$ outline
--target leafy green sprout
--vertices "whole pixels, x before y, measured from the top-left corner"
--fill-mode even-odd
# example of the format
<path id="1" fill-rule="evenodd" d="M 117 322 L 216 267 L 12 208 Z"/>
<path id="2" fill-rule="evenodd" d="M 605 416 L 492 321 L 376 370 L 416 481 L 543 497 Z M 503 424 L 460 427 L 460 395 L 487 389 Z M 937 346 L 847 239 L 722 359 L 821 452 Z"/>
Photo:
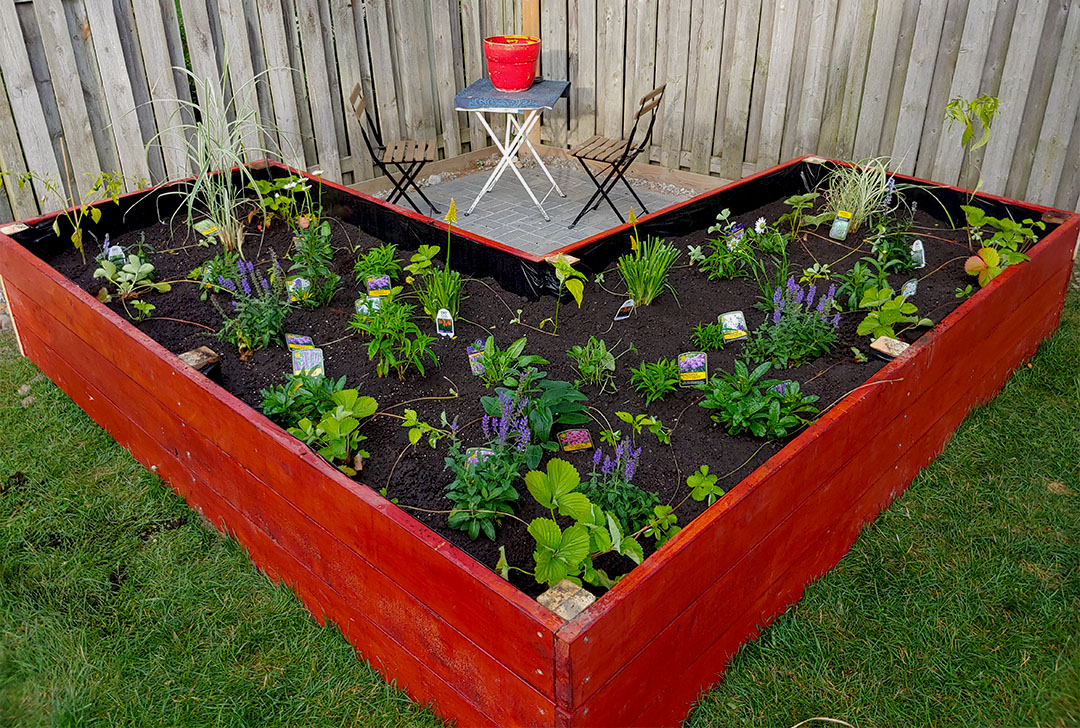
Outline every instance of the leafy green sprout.
<path id="1" fill-rule="evenodd" d="M 553 334 L 557 334 L 560 307 L 563 288 L 570 292 L 580 309 L 582 303 L 584 286 L 583 281 L 588 280 L 585 275 L 573 268 L 568 258 L 560 252 L 555 258 L 549 260 L 555 269 L 556 275 L 559 285 L 558 292 L 556 296 L 556 305 L 554 319 L 545 319 L 540 322 L 539 328 L 543 329 L 548 320 L 553 322 Z"/>
<path id="2" fill-rule="evenodd" d="M 617 411 L 616 416 L 631 427 L 632 441 L 646 429 L 657 437 L 657 439 L 661 444 L 670 445 L 672 429 L 665 427 L 659 419 L 646 414 L 633 415 L 624 411 Z M 617 439 L 609 444 L 614 447 L 617 443 Z"/>
<path id="3" fill-rule="evenodd" d="M 691 491 L 691 497 L 696 501 L 705 501 L 707 505 L 712 505 L 727 492 L 717 485 L 718 475 L 710 474 L 708 465 L 701 465 L 698 471 L 687 478 L 686 482 Z"/>
<path id="4" fill-rule="evenodd" d="M 944 111 L 944 120 L 948 123 L 948 127 L 951 131 L 955 122 L 963 126 L 960 142 L 968 157 L 968 171 L 970 187 L 970 176 L 977 172 L 973 153 L 986 145 L 990 141 L 993 120 L 999 110 L 999 101 L 997 97 L 982 95 L 970 100 L 955 96 L 946 105 Z M 972 191 L 969 201 L 982 185 L 981 170 L 979 170 L 976 184 Z M 976 139 L 977 127 L 978 125 L 978 138 Z"/>
<path id="5" fill-rule="evenodd" d="M 870 288 L 865 291 L 860 302 L 860 309 L 869 309 L 867 315 L 858 325 L 857 332 L 858 336 L 869 336 L 875 339 L 882 336 L 895 339 L 900 333 L 916 327 L 932 326 L 934 322 L 927 318 L 918 316 L 915 304 L 908 302 L 903 295 L 893 296 L 894 292 L 888 288 Z M 902 328 L 894 328 L 900 324 L 908 324 Z"/>
<path id="6" fill-rule="evenodd" d="M 167 282 L 153 282 L 152 277 L 155 267 L 150 263 L 141 259 L 138 255 L 131 254 L 120 267 L 113 261 L 106 259 L 98 260 L 99 266 L 94 272 L 94 278 L 103 278 L 116 287 L 118 297 L 124 301 L 136 298 L 151 290 L 161 293 L 171 291 L 171 285 Z M 99 299 L 106 302 L 113 299 L 109 293 L 99 295 Z"/>

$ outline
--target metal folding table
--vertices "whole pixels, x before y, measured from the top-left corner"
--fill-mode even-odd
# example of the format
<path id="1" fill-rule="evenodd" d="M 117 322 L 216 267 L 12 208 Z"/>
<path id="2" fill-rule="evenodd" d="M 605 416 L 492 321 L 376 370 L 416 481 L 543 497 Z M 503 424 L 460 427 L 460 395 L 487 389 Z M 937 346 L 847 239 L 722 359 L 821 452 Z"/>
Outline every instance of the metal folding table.
<path id="1" fill-rule="evenodd" d="M 455 110 L 472 112 L 485 129 L 502 155 L 498 163 L 478 195 L 464 214 L 470 214 L 486 193 L 493 188 L 507 168 L 512 170 L 545 220 L 551 221 L 542 204 L 553 190 L 565 197 L 527 136 L 538 122 L 542 111 L 546 109 L 550 110 L 560 98 L 568 95 L 569 82 L 539 79 L 526 91 L 510 92 L 497 90 L 486 77 L 471 84 L 456 95 L 454 100 Z M 523 145 L 528 147 L 539 167 L 552 185 L 542 199 L 538 199 L 516 166 L 517 154 Z M 501 143 L 498 135 L 487 122 L 484 113 L 505 113 L 507 121 L 504 138 Z M 524 118 L 520 123 L 516 117 L 524 113 Z"/>

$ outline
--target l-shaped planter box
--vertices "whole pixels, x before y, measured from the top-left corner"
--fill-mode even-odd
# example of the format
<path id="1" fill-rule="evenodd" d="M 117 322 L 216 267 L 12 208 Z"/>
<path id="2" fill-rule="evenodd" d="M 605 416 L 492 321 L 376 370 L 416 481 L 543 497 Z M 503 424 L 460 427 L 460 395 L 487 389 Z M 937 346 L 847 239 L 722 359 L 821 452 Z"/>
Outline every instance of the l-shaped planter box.
<path id="1" fill-rule="evenodd" d="M 331 619 L 382 674 L 459 724 L 560 726 L 677 724 L 701 689 L 717 681 L 732 653 L 802 595 L 804 586 L 836 564 L 863 528 L 939 453 L 969 410 L 995 396 L 1010 375 L 1059 324 L 1080 216 L 982 195 L 987 203 L 1033 216 L 1061 216 L 1024 264 L 1010 267 L 766 462 L 570 623 L 548 611 L 375 492 L 349 479 L 257 412 L 208 380 L 52 269 L 21 243 L 41 239 L 50 219 L 27 220 L 25 231 L 0 236 L 0 271 L 22 351 L 140 462 L 161 476 L 222 531 L 235 536 L 265 573 L 290 585 L 318 619 Z M 644 231 L 670 232 L 674 220 L 696 225 L 722 207 L 736 207 L 758 187 L 804 178 L 818 160 L 803 157 L 642 219 Z M 446 226 L 333 185 L 349 199 L 355 221 L 380 236 L 446 237 Z M 460 254 L 497 275 L 509 251 L 461 232 L 475 247 Z M 623 227 L 571 247 L 579 257 L 608 255 Z M 514 265 L 543 267 L 538 260 L 523 259 Z"/>

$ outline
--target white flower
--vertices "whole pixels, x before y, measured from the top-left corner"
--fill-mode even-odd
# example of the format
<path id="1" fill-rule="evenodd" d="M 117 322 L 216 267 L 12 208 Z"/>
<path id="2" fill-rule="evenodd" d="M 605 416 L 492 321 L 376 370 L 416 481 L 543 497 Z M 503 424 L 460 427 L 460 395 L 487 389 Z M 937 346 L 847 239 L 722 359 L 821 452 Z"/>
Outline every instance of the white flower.
<path id="1" fill-rule="evenodd" d="M 306 184 L 302 186 L 299 189 L 300 192 L 305 192 L 312 188 L 308 185 Z"/>
<path id="2" fill-rule="evenodd" d="M 291 189 L 297 186 L 298 182 L 299 181 L 295 180 L 290 182 L 283 185 L 283 189 Z"/>
<path id="3" fill-rule="evenodd" d="M 310 173 L 314 176 L 320 176 L 324 174 L 324 171 L 321 169 L 316 169 Z"/>
<path id="4" fill-rule="evenodd" d="M 759 217 L 755 223 L 755 233 L 760 234 L 764 232 L 766 227 L 766 221 L 764 217 Z"/>

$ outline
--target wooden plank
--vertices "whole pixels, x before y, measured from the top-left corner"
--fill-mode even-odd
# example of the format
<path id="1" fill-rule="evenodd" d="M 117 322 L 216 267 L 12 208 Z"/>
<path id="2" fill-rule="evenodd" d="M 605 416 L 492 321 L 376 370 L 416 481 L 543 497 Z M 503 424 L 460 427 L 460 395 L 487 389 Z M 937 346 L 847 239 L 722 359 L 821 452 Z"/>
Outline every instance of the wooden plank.
<path id="1" fill-rule="evenodd" d="M 304 72 L 304 63 L 297 20 L 297 0 L 278 0 L 283 18 L 286 43 L 285 48 L 289 67 L 291 71 L 289 77 L 296 102 L 297 112 L 304 163 L 300 165 L 303 170 L 313 166 L 318 154 L 316 144 L 310 104 Z M 302 4 L 312 0 L 301 0 Z"/>
<path id="2" fill-rule="evenodd" d="M 435 64 L 435 106 L 440 111 L 438 115 L 442 123 L 442 133 L 441 137 L 446 156 L 456 156 L 461 153 L 460 130 L 457 113 L 454 109 L 453 100 L 459 85 L 454 75 L 454 64 L 449 61 L 453 54 L 450 26 L 454 19 L 449 0 L 431 0 L 431 32 L 436 63 Z"/>
<path id="3" fill-rule="evenodd" d="M 236 118 L 247 162 L 267 157 L 258 133 L 259 109 L 252 52 L 249 42 L 242 0 L 218 0 L 218 11 L 220 19 L 224 46 L 225 69 L 231 84 L 231 95 L 228 101 Z"/>
<path id="4" fill-rule="evenodd" d="M 919 149 L 919 142 L 927 110 L 926 102 L 933 77 L 934 64 L 944 22 L 946 5 L 942 3 L 921 4 L 915 31 L 900 106 L 899 115 L 891 152 L 893 169 L 905 174 L 913 173 Z"/>
<path id="5" fill-rule="evenodd" d="M 921 177 L 928 177 L 932 174 L 941 132 L 944 114 L 943 110 L 950 99 L 949 94 L 958 58 L 968 8 L 969 0 L 949 0 L 942 29 L 931 85 L 926 102 L 926 112 L 919 142 L 919 149 L 914 173 Z"/>
<path id="6" fill-rule="evenodd" d="M 281 5 L 277 0 L 257 0 L 267 66 L 274 107 L 274 122 L 278 132 L 278 142 L 284 163 L 296 168 L 305 168 L 303 147 L 297 102 L 292 80 L 293 70 L 290 66 L 286 48 L 285 28 Z"/>
<path id="7" fill-rule="evenodd" d="M 622 138 L 624 131 L 622 127 L 623 115 L 622 95 L 624 84 L 624 64 L 625 4 L 619 0 L 597 0 L 597 57 L 596 90 L 597 107 L 596 133 L 613 138 Z"/>
<path id="8" fill-rule="evenodd" d="M 597 93 L 597 66 L 595 37 L 597 27 L 596 0 L 569 0 L 568 48 L 573 49 L 568 66 L 571 85 L 571 143 L 575 144 L 597 133 L 596 115 Z"/>
<path id="9" fill-rule="evenodd" d="M 625 63 L 627 70 L 623 98 L 623 128 L 629 130 L 633 125 L 633 116 L 637 111 L 641 97 L 658 85 L 655 81 L 657 15 L 657 0 L 643 0 L 639 2 L 632 2 L 627 4 Z"/>
<path id="10" fill-rule="evenodd" d="M 663 123 L 661 142 L 661 159 L 663 166 L 676 169 L 680 166 L 682 146 L 683 121 L 686 105 L 687 66 L 689 57 L 690 17 L 690 0 L 670 0 L 670 13 L 665 43 L 667 48 L 665 69 L 667 81 L 662 117 Z"/>
<path id="11" fill-rule="evenodd" d="M 836 156 L 842 159 L 853 159 L 861 106 L 865 85 L 871 41 L 874 28 L 874 19 L 879 0 L 861 0 L 856 10 L 858 16 L 846 76 L 839 127 L 837 131 Z"/>
<path id="12" fill-rule="evenodd" d="M 1026 193 L 1029 182 L 1042 124 L 1045 118 L 1057 64 L 1061 54 L 1069 12 L 1068 4 L 1060 2 L 1051 2 L 1048 8 L 1038 46 L 1031 83 L 1021 119 L 1009 175 L 1004 194 L 1015 197 Z M 1073 60 L 1080 64 L 1080 56 L 1073 55 Z"/>
<path id="13" fill-rule="evenodd" d="M 304 65 L 308 99 L 310 103 L 317 155 L 315 162 L 327 178 L 336 182 L 341 182 L 341 167 L 331 102 L 332 98 L 325 60 L 323 37 L 324 32 L 316 6 L 310 3 L 299 3 L 298 8 L 298 23 L 304 58 Z"/>
<path id="14" fill-rule="evenodd" d="M 826 81 L 821 120 L 815 152 L 830 157 L 836 156 L 840 123 L 848 87 L 848 72 L 851 62 L 859 18 L 858 11 L 860 0 L 839 0 L 836 12 L 832 43 L 826 74 Z"/>
<path id="15" fill-rule="evenodd" d="M 149 87 L 148 74 L 138 47 L 138 40 L 133 9 L 130 2 L 123 2 L 112 0 L 118 33 L 118 44 L 123 53 L 127 77 L 131 84 L 136 120 L 142 142 L 141 153 L 149 168 L 150 175 L 142 180 L 135 180 L 135 189 L 165 180 L 165 169 L 160 148 L 155 145 L 147 146 L 146 142 L 153 138 L 157 132 Z"/>
<path id="16" fill-rule="evenodd" d="M 370 0 L 366 5 L 366 14 L 374 84 L 376 97 L 373 104 L 369 109 L 369 113 L 375 113 L 382 133 L 385 139 L 390 140 L 402 138 L 404 126 L 399 107 L 403 106 L 399 101 L 394 80 L 393 57 L 390 46 L 390 27 L 387 6 L 385 0 Z"/>
<path id="17" fill-rule="evenodd" d="M 906 0 L 900 22 L 896 53 L 891 75 L 883 125 L 879 147 L 878 156 L 891 154 L 900 114 L 900 110 L 907 74 L 910 69 L 909 59 L 912 51 L 914 35 L 920 11 L 924 4 L 916 0 Z"/>
<path id="18" fill-rule="evenodd" d="M 720 76 L 716 104 L 716 111 L 715 132 L 712 151 L 714 156 L 721 156 L 726 141 L 723 133 L 725 129 L 729 83 L 732 68 L 736 60 L 736 56 L 734 50 L 736 37 L 736 4 L 730 1 L 726 4 L 723 31 L 723 43 L 721 51 Z"/>
<path id="19" fill-rule="evenodd" d="M 23 219 L 37 215 L 40 211 L 31 185 L 20 187 L 16 180 L 27 171 L 17 132 L 16 125 L 8 100 L 4 78 L 4 74 L 0 72 L 0 168 L 10 175 L 0 177 L 0 183 L 5 191 L 4 197 L 11 211 L 11 220 Z"/>
<path id="20" fill-rule="evenodd" d="M 371 74 L 367 50 L 366 33 L 357 33 L 357 21 L 352 0 L 331 0 L 330 13 L 341 91 L 340 102 L 346 109 L 344 129 L 354 173 L 361 179 L 370 179 L 373 175 L 373 165 L 363 140 L 359 125 L 351 111 L 348 99 L 355 84 L 360 83 L 366 98 L 371 99 Z"/>
<path id="21" fill-rule="evenodd" d="M 701 42 L 699 66 L 697 74 L 697 90 L 693 97 L 688 116 L 691 123 L 690 150 L 691 158 L 690 171 L 704 175 L 707 171 L 711 156 L 717 118 L 715 113 L 718 101 L 721 55 L 723 48 L 724 26 L 728 4 L 727 0 L 719 0 L 704 4 L 699 30 Z M 747 66 L 752 62 L 752 58 L 741 64 L 740 71 L 745 74 Z M 748 39 L 740 38 L 740 50 L 746 51 L 745 44 Z M 740 22 L 749 11 L 748 7 L 740 11 Z M 736 13 L 730 12 L 732 19 Z"/>
<path id="22" fill-rule="evenodd" d="M 425 13 L 424 0 L 401 0 L 390 4 L 393 14 L 392 33 L 396 51 L 395 60 L 401 76 L 399 95 L 403 108 L 404 134 L 407 139 L 426 139 L 436 136 L 434 108 L 431 93 L 430 59 L 428 53 L 427 35 L 423 30 Z"/>
<path id="23" fill-rule="evenodd" d="M 567 45 L 567 19 L 565 3 L 554 4 L 548 1 L 544 6 L 545 10 L 540 17 L 541 27 L 539 34 L 542 39 L 541 61 L 544 78 L 560 80 L 568 80 L 568 70 L 569 49 Z M 542 120 L 545 130 L 550 131 L 550 141 L 555 146 L 564 147 L 568 146 L 568 99 L 559 99 L 552 110 L 545 113 Z M 534 145 L 539 140 L 533 140 Z"/>
<path id="24" fill-rule="evenodd" d="M 165 28 L 165 22 L 157 0 L 133 0 L 133 7 L 144 66 L 147 70 L 153 111 L 157 124 L 158 137 L 155 143 L 161 148 L 166 174 L 169 178 L 176 179 L 187 176 L 188 159 L 185 146 L 185 136 L 181 126 L 182 120 L 175 81 Z"/>
<path id="25" fill-rule="evenodd" d="M 777 0 L 775 9 L 771 44 L 774 50 L 769 61 L 769 72 L 765 89 L 757 163 L 757 169 L 765 169 L 778 163 L 789 96 L 788 92 L 798 11 L 798 0 Z"/>
<path id="26" fill-rule="evenodd" d="M 30 171 L 60 187 L 63 179 L 51 144 L 47 136 L 40 133 L 45 127 L 45 118 L 36 88 L 13 0 L 0 0 L 0 47 L 7 49 L 0 54 L 0 72 L 3 76 L 11 111 L 27 166 Z M 43 207 L 56 209 L 60 202 L 52 198 L 41 182 L 35 181 L 32 186 L 37 199 L 42 202 Z"/>
<path id="27" fill-rule="evenodd" d="M 899 39 L 896 30 L 900 24 L 903 7 L 903 3 L 884 0 L 879 0 L 876 8 L 873 33 L 870 46 L 862 100 L 859 111 L 853 154 L 855 160 L 865 159 L 878 153 L 886 111 L 892 67 Z"/>
<path id="28" fill-rule="evenodd" d="M 1039 36 L 1048 7 L 1048 0 L 1032 0 L 1021 4 L 1017 11 L 1003 72 L 1001 87 L 999 93 L 1000 106 L 990 141 L 987 145 L 982 167 L 982 177 L 987 191 L 997 193 L 1004 191 L 1016 146 L 1019 128 L 1032 79 L 1032 73 L 1039 50 L 1038 45 L 1032 41 Z"/>
<path id="29" fill-rule="evenodd" d="M 329 105 L 332 115 L 339 165 L 344 176 L 348 165 L 349 149 L 345 127 L 345 101 L 352 85 L 344 93 L 340 75 L 341 68 L 337 58 L 335 46 L 334 24 L 331 17 L 330 0 L 318 0 L 318 15 L 324 38 L 323 46 L 324 60 L 329 86 Z"/>
<path id="30" fill-rule="evenodd" d="M 725 119 L 725 143 L 723 148 L 721 174 L 726 177 L 737 178 L 741 176 L 754 73 L 755 47 L 761 10 L 761 0 L 739 0 L 736 21 L 736 36 L 734 49 L 735 57 L 731 68 Z M 706 165 L 702 164 L 699 170 L 704 171 Z"/>
<path id="31" fill-rule="evenodd" d="M 1064 141 L 1068 145 L 1064 157 L 1064 164 L 1054 200 L 1055 207 L 1067 210 L 1073 209 L 1080 197 L 1080 123 L 1074 123 L 1072 128 L 1071 141 Z"/>
<path id="32" fill-rule="evenodd" d="M 465 83 L 469 84 L 484 77 L 486 72 L 482 43 L 483 39 L 480 9 L 481 0 L 461 0 L 460 5 L 462 28 L 462 40 L 465 65 Z M 469 128 L 470 150 L 476 151 L 487 146 L 487 135 L 481 124 L 474 119 L 471 114 L 465 114 Z M 573 93 L 573 83 L 571 87 Z"/>
<path id="33" fill-rule="evenodd" d="M 830 41 L 835 24 L 837 0 L 814 0 L 813 13 L 810 29 L 810 40 L 806 60 L 806 73 L 803 83 L 794 150 L 795 155 L 816 151 L 825 97 Z"/>
<path id="34" fill-rule="evenodd" d="M 44 48 L 53 89 L 63 129 L 64 146 L 72 182 L 76 189 L 76 197 L 80 199 L 87 193 L 100 172 L 87 112 L 71 42 L 68 35 L 66 18 L 60 0 L 43 0 L 32 5 Z"/>
<path id="35" fill-rule="evenodd" d="M 65 164 L 61 146 L 62 132 L 62 124 L 57 105 L 42 41 L 32 6 L 24 3 L 17 3 L 16 9 L 32 74 L 35 81 L 35 91 L 44 115 L 45 125 L 38 133 L 48 138 L 53 149 L 53 153 L 58 162 L 63 180 L 62 188 L 66 194 L 71 187 L 69 167 Z"/>
<path id="36" fill-rule="evenodd" d="M 785 125 L 781 143 L 781 159 L 790 159 L 796 156 L 797 129 L 800 118 L 800 110 L 804 100 L 803 83 L 806 72 L 806 59 L 810 41 L 810 32 L 813 8 L 813 2 L 801 1 L 798 5 L 797 23 L 793 50 L 795 58 L 800 60 L 793 65 L 789 79 L 788 96 Z"/>
<path id="37" fill-rule="evenodd" d="M 780 0 L 766 0 L 762 2 L 758 33 L 756 56 L 754 67 L 754 80 L 745 146 L 745 158 L 756 163 L 758 158 L 762 120 L 765 110 L 764 105 L 770 67 L 772 63 L 773 49 L 772 43 L 774 28 L 774 15 Z M 790 49 L 785 49 L 784 56 L 790 59 Z"/>
<path id="38" fill-rule="evenodd" d="M 222 76 L 217 64 L 215 42 L 211 32 L 210 21 L 206 4 L 203 0 L 179 0 L 179 10 L 181 14 L 187 45 L 190 69 L 195 79 L 195 86 L 198 103 L 206 121 L 206 115 L 216 119 L 225 119 L 224 91 L 221 84 Z"/>
<path id="39" fill-rule="evenodd" d="M 956 98 L 973 99 L 979 95 L 979 85 L 989 46 L 987 40 L 991 32 L 998 3 L 994 0 L 971 0 L 966 16 L 956 63 L 948 95 L 950 99 Z M 951 131 L 943 120 L 932 168 L 927 174 L 934 180 L 947 184 L 955 184 L 958 180 L 963 157 L 963 149 L 960 144 L 962 127 L 954 124 Z"/>
<path id="40" fill-rule="evenodd" d="M 682 151 L 688 150 L 691 146 L 694 129 L 694 110 L 692 101 L 699 90 L 698 83 L 699 68 L 705 40 L 702 27 L 705 3 L 692 1 L 690 7 L 689 29 L 686 84 L 684 93 L 687 101 L 682 120 Z M 716 125 L 722 123 L 721 117 L 717 117 Z M 712 89 L 708 89 L 706 93 L 712 93 Z"/>

